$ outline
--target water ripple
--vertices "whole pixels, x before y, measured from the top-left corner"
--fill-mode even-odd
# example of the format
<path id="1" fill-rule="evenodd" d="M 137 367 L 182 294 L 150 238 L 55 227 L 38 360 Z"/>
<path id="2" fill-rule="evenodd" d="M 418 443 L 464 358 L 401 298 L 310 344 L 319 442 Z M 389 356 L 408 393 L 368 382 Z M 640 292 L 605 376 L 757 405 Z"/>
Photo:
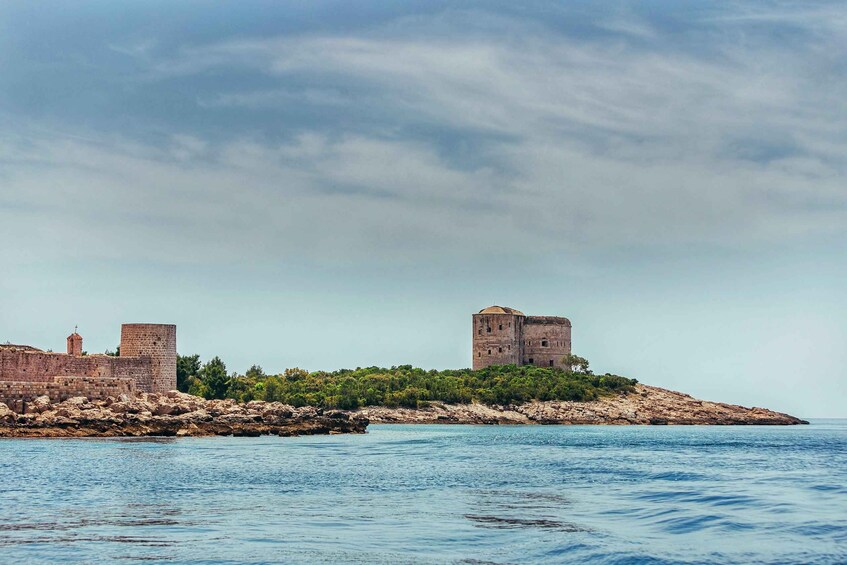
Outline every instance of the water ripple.
<path id="1" fill-rule="evenodd" d="M 548 563 L 662 564 L 669 563 L 847 563 L 847 421 L 828 421 L 801 428 L 707 427 L 374 426 L 363 436 L 88 440 L 0 440 L 0 548 L 4 563 L 29 562 L 71 563 L 165 561 L 217 564 L 240 563 L 460 563 L 475 564 Z"/>

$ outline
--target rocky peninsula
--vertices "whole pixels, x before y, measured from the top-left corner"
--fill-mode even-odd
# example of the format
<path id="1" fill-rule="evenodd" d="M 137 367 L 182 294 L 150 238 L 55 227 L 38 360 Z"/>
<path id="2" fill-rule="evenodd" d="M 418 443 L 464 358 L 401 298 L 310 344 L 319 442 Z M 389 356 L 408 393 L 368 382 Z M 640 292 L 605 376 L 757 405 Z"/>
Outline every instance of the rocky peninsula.
<path id="1" fill-rule="evenodd" d="M 417 409 L 370 406 L 355 411 L 327 410 L 308 406 L 299 408 L 278 402 L 255 401 L 240 403 L 234 400 L 209 400 L 176 391 L 161 394 L 141 393 L 98 400 L 75 397 L 59 403 L 51 403 L 48 397 L 40 397 L 27 404 L 23 414 L 19 414 L 0 403 L 0 437 L 45 437 L 238 436 L 278 435 L 291 436 L 321 434 L 364 433 L 369 423 L 437 424 L 658 425 L 792 425 L 809 423 L 790 415 L 769 410 L 701 400 L 680 392 L 639 384 L 631 391 L 605 396 L 593 401 L 537 401 L 514 405 L 454 404 L 435 402 Z"/>
<path id="2" fill-rule="evenodd" d="M 39 397 L 28 403 L 22 415 L 13 411 L 4 404 L 0 404 L 0 437 L 129 437 L 152 436 L 254 436 L 267 435 L 290 436 L 322 434 L 364 433 L 368 422 L 364 416 L 336 410 L 323 410 L 310 407 L 297 408 L 277 402 L 258 401 L 239 403 L 233 400 L 209 400 L 175 391 L 160 394 L 142 393 L 92 401 L 84 397 L 74 397 L 54 405 L 47 396 Z"/>
<path id="3" fill-rule="evenodd" d="M 729 404 L 699 400 L 686 394 L 637 383 L 633 391 L 614 394 L 590 401 L 559 401 L 531 402 L 514 405 L 454 404 L 432 403 L 429 407 L 416 409 L 377 407 L 368 407 L 353 413 L 367 418 L 372 423 L 502 424 L 549 424 L 648 425 L 785 425 L 808 424 L 808 422 L 790 415 L 756 407 L 752 408 Z"/>

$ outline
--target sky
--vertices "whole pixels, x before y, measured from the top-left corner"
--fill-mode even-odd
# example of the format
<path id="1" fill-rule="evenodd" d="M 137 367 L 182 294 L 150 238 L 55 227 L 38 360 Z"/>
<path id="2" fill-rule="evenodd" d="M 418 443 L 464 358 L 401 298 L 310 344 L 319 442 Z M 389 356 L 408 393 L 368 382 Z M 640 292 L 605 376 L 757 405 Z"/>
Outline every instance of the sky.
<path id="1" fill-rule="evenodd" d="M 805 417 L 847 417 L 847 6 L 843 2 L 573 1 L 368 2 L 54 1 L 0 2 L 0 340 L 61 351 L 76 324 L 90 352 L 115 349 L 122 322 L 177 323 L 179 353 L 222 357 L 230 371 L 242 372 L 255 363 L 272 373 L 296 366 L 312 370 L 407 364 L 436 369 L 471 366 L 471 314 L 494 303 L 531 314 L 567 316 L 572 322 L 574 352 L 589 359 L 595 372 L 611 372 L 711 400 L 771 408 Z"/>

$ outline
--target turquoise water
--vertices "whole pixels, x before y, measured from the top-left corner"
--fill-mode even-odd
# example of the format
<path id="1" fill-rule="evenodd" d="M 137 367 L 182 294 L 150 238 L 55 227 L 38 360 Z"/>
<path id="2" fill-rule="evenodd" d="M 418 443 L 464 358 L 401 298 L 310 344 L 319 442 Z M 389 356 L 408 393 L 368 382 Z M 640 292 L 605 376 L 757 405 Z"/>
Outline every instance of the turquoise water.
<path id="1" fill-rule="evenodd" d="M 0 559 L 5 563 L 174 561 L 200 563 L 449 563 L 680 563 L 847 563 L 847 421 L 834 420 L 795 427 L 707 427 L 371 426 L 369 434 L 357 436 L 111 440 L 0 440 Z"/>

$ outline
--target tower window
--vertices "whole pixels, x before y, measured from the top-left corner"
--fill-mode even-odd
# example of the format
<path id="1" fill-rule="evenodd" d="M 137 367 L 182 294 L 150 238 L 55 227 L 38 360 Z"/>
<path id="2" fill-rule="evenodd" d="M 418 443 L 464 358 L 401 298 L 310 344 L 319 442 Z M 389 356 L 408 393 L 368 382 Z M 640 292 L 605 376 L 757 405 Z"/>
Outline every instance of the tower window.
<path id="1" fill-rule="evenodd" d="M 541 343 L 542 347 L 547 347 L 548 345 L 548 341 L 543 339 Z"/>
<path id="2" fill-rule="evenodd" d="M 552 367 L 554 366 L 554 362 L 551 358 L 551 360 L 549 360 L 549 366 Z"/>
<path id="3" fill-rule="evenodd" d="M 499 328 L 497 329 L 502 330 L 503 330 L 503 325 L 501 324 L 499 324 Z"/>
<path id="4" fill-rule="evenodd" d="M 481 352 L 478 352 L 478 357 L 481 357 Z"/>
<path id="5" fill-rule="evenodd" d="M 534 360 L 533 358 L 529 358 L 528 362 L 529 364 L 533 364 Z"/>
<path id="6" fill-rule="evenodd" d="M 481 335 L 482 333 L 482 329 L 480 329 L 482 328 L 478 329 L 478 335 Z"/>
<path id="7" fill-rule="evenodd" d="M 491 327 L 487 327 L 486 331 L 488 332 L 486 333 L 491 333 L 492 329 L 491 331 Z"/>
<path id="8" fill-rule="evenodd" d="M 488 351 L 488 355 L 491 355 L 492 352 L 490 348 Z"/>
<path id="9" fill-rule="evenodd" d="M 499 353 L 502 353 L 503 351 L 502 347 L 499 347 Z"/>

